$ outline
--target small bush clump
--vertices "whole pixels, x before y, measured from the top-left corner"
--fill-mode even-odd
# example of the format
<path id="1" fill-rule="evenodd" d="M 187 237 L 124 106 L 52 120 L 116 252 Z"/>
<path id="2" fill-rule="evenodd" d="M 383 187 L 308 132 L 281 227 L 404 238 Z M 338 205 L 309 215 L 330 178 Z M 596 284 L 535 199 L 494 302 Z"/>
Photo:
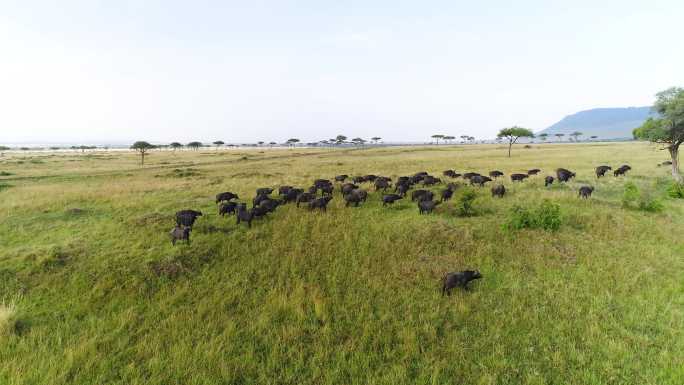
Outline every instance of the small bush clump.
<path id="1" fill-rule="evenodd" d="M 668 196 L 672 198 L 679 199 L 684 199 L 684 184 L 675 182 L 670 182 L 666 190 Z"/>
<path id="2" fill-rule="evenodd" d="M 559 229 L 562 223 L 562 219 L 559 205 L 545 199 L 537 208 L 529 208 L 516 205 L 511 210 L 508 220 L 505 224 L 505 228 L 509 230 L 532 229 L 541 229 L 555 231 Z"/>
<path id="3" fill-rule="evenodd" d="M 656 197 L 649 193 L 640 191 L 638 187 L 632 182 L 627 182 L 625 185 L 622 200 L 622 204 L 624 208 L 629 208 L 649 212 L 661 212 L 664 207 L 663 203 Z"/>
<path id="4" fill-rule="evenodd" d="M 2 301 L 0 304 L 0 337 L 6 336 L 12 334 L 16 330 L 17 320 L 17 312 L 16 305 L 14 301 Z"/>
<path id="5" fill-rule="evenodd" d="M 476 215 L 476 211 L 474 207 L 474 202 L 478 195 L 471 189 L 464 189 L 462 194 L 459 197 L 456 206 L 456 212 L 458 216 L 465 217 L 472 216 Z"/>

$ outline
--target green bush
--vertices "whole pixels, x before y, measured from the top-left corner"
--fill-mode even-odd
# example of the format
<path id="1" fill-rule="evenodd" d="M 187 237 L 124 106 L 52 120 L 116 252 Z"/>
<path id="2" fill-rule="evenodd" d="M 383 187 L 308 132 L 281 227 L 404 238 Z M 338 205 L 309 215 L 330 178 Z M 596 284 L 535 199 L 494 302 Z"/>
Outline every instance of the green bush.
<path id="1" fill-rule="evenodd" d="M 532 229 L 541 229 L 555 231 L 559 229 L 562 222 L 562 218 L 559 205 L 547 200 L 543 200 L 541 204 L 535 208 L 524 207 L 517 205 L 512 208 L 508 220 L 505 224 L 505 228 L 509 230 Z"/>
<path id="2" fill-rule="evenodd" d="M 622 203 L 623 207 L 627 208 L 632 207 L 638 207 L 638 202 L 640 198 L 640 193 L 638 187 L 632 182 L 627 182 L 624 187 L 624 190 L 622 198 Z"/>
<path id="3" fill-rule="evenodd" d="M 667 187 L 666 191 L 668 196 L 672 198 L 679 199 L 684 199 L 684 184 L 671 181 Z"/>
<path id="4" fill-rule="evenodd" d="M 664 209 L 664 205 L 658 198 L 647 192 L 641 192 L 633 182 L 627 182 L 625 185 L 622 200 L 622 204 L 624 208 L 630 208 L 650 212 L 660 212 Z"/>
<path id="5" fill-rule="evenodd" d="M 465 217 L 472 216 L 476 215 L 476 211 L 474 207 L 474 200 L 478 197 L 475 191 L 469 188 L 466 189 L 463 189 L 463 191 L 459 197 L 456 206 L 456 213 L 458 216 Z"/>

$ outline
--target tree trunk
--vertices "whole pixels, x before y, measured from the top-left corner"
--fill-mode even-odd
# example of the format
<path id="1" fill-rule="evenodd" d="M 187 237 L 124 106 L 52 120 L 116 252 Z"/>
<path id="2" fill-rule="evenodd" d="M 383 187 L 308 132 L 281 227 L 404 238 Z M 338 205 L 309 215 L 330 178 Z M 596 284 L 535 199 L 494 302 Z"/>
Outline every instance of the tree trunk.
<path id="1" fill-rule="evenodd" d="M 509 142 L 508 156 L 510 159 L 511 155 L 511 151 L 513 142 Z"/>
<path id="2" fill-rule="evenodd" d="M 674 144 L 668 148 L 670 153 L 672 164 L 672 176 L 674 180 L 678 183 L 682 183 L 683 179 L 679 171 L 678 156 L 679 144 Z"/>

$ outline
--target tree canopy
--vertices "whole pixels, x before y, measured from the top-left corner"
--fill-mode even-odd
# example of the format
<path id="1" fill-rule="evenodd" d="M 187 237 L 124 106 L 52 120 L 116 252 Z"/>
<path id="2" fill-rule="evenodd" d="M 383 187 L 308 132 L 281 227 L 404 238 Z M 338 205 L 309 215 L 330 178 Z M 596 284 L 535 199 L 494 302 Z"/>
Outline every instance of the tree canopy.
<path id="1" fill-rule="evenodd" d="M 530 129 L 514 126 L 513 127 L 501 129 L 497 135 L 497 138 L 503 138 L 507 139 L 509 143 L 508 151 L 508 155 L 510 158 L 511 154 L 512 145 L 516 143 L 519 138 L 524 137 L 534 138 L 534 134 Z"/>
<path id="2" fill-rule="evenodd" d="M 136 141 L 130 148 L 136 151 L 140 154 L 141 158 L 141 166 L 145 165 L 144 164 L 144 160 L 147 153 L 149 151 L 155 148 L 155 146 L 145 141 Z"/>
<path id="3" fill-rule="evenodd" d="M 663 145 L 670 153 L 672 164 L 672 175 L 675 180 L 681 184 L 683 178 L 679 172 L 678 157 L 679 146 L 684 142 L 684 88 L 672 87 L 657 94 L 653 109 L 658 115 L 647 119 L 640 127 L 636 128 L 633 132 L 634 137 L 638 139 L 646 140 Z"/>

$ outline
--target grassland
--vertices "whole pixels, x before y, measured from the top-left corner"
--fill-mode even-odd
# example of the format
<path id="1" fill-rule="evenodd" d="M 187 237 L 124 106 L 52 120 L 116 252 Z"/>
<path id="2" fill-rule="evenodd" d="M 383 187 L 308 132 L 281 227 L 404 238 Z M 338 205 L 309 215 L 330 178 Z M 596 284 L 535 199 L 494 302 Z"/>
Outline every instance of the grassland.
<path id="1" fill-rule="evenodd" d="M 669 171 L 656 166 L 666 155 L 644 143 L 518 146 L 509 160 L 503 146 L 443 146 L 349 150 L 301 150 L 154 152 L 141 169 L 134 154 L 106 152 L 90 154 L 6 154 L 0 162 L 0 308 L 0 384 L 683 384 L 684 378 L 684 283 L 683 200 L 663 199 L 664 210 L 658 213 L 622 208 L 621 200 L 626 180 L 653 196 L 662 197 Z M 425 170 L 437 174 L 446 169 L 485 172 L 496 168 L 508 173 L 541 167 L 542 175 L 515 186 L 506 180 L 509 193 L 503 200 L 491 199 L 488 189 L 478 190 L 475 217 L 458 217 L 452 205 L 441 205 L 434 215 L 420 216 L 416 207 L 408 201 L 383 209 L 375 192 L 364 207 L 345 208 L 338 194 L 325 214 L 287 206 L 248 229 L 216 215 L 213 194 L 228 190 L 250 198 L 257 187 L 285 184 L 308 186 L 315 178 L 372 173 L 395 176 Z M 558 231 L 533 230 L 507 231 L 502 226 L 514 205 L 533 206 L 547 198 L 561 206 L 563 224 Z M 196 225 L 191 246 L 171 246 L 168 236 L 176 209 L 193 208 L 206 212 Z M 439 279 L 445 272 L 477 267 L 485 276 L 469 291 L 442 298 Z M 576 181 L 544 189 L 543 176 L 560 166 L 577 171 Z M 595 165 L 629 163 L 633 168 L 626 178 L 594 178 Z M 596 185 L 594 196 L 586 201 L 577 198 L 578 185 Z"/>

